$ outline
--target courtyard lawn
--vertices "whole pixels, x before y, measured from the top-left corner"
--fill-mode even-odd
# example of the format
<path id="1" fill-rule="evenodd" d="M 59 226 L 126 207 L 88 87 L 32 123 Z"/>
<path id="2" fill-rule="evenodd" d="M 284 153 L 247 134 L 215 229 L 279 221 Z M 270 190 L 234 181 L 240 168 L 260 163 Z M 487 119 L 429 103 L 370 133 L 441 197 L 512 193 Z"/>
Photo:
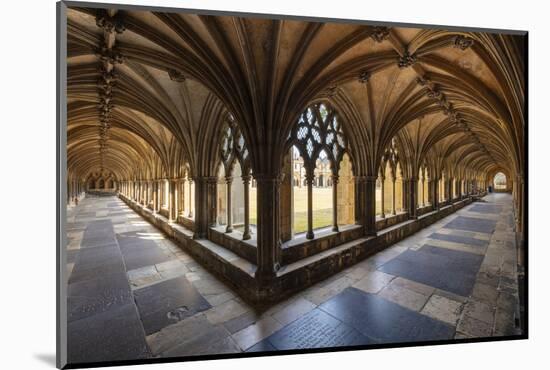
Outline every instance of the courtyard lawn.
<path id="1" fill-rule="evenodd" d="M 313 188 L 313 229 L 332 225 L 332 188 Z M 294 187 L 294 232 L 298 233 L 307 231 L 307 187 Z M 256 208 L 256 194 L 257 189 L 250 187 L 250 223 L 255 226 L 257 221 Z M 381 199 L 380 189 L 377 189 L 376 198 L 376 209 L 380 211 L 381 203 Z"/>
<path id="2" fill-rule="evenodd" d="M 331 225 L 332 223 L 332 188 L 313 188 L 313 229 Z M 307 228 L 307 187 L 294 187 L 294 233 L 306 232 Z M 257 219 L 256 214 L 256 188 L 250 188 L 250 224 L 256 224 Z"/>

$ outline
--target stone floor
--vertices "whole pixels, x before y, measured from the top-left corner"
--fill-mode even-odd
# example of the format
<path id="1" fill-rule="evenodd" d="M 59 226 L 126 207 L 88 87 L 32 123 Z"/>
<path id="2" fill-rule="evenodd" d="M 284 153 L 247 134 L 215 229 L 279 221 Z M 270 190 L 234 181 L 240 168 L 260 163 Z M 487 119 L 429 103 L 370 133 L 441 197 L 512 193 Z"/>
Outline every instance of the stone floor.
<path id="1" fill-rule="evenodd" d="M 510 335 L 518 334 L 515 324 L 518 297 L 511 197 L 507 194 L 491 194 L 482 201 L 468 206 L 378 254 L 261 312 L 240 299 L 232 290 L 115 197 L 84 199 L 78 206 L 68 210 L 68 351 L 70 363 L 273 350 L 326 347 Z"/>

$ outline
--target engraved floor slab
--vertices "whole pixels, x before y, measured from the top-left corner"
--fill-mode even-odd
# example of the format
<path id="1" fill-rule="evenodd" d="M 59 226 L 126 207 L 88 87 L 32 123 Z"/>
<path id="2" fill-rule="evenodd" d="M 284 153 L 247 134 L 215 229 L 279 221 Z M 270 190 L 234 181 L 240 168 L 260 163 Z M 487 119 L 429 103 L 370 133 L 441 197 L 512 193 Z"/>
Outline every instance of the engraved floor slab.
<path id="1" fill-rule="evenodd" d="M 115 307 L 134 302 L 125 272 L 120 272 L 112 274 L 101 275 L 96 278 L 74 283 L 69 285 L 68 292 L 67 309 L 69 322 L 77 320 L 110 310 Z"/>
<path id="2" fill-rule="evenodd" d="M 177 322 L 196 313 L 209 309 L 212 306 L 199 293 L 184 276 L 165 281 L 143 288 L 134 291 L 134 296 L 143 324 L 146 334 L 150 334 L 160 330 L 169 325 Z"/>
<path id="3" fill-rule="evenodd" d="M 350 326 L 342 322 L 334 317 L 319 309 L 315 309 L 297 320 L 281 329 L 264 340 L 267 343 L 258 344 L 251 348 L 251 351 L 268 350 L 272 347 L 278 350 L 282 350 L 331 347 L 363 345 L 375 343 L 373 340 L 363 335 Z"/>
<path id="4" fill-rule="evenodd" d="M 433 319 L 372 294 L 364 292 L 354 288 L 348 288 L 320 306 L 322 310 L 354 328 L 364 335 L 381 343 L 398 343 L 416 341 L 445 340 L 453 338 L 455 331 L 454 327 L 438 320 Z"/>
<path id="5" fill-rule="evenodd" d="M 89 317 L 69 323 L 67 328 L 68 336 L 67 340 L 68 348 L 68 363 L 74 363 L 142 359 L 150 357 L 150 352 L 147 345 L 142 327 L 134 303 L 128 303 L 120 307 Z"/>

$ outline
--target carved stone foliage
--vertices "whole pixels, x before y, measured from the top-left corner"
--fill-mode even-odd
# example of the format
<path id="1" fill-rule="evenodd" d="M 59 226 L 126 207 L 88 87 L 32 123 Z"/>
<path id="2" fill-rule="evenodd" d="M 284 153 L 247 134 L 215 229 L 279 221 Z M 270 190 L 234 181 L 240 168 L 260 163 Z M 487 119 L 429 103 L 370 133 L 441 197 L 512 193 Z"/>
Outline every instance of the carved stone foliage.
<path id="1" fill-rule="evenodd" d="M 399 59 L 398 61 L 398 65 L 401 69 L 409 67 L 416 63 L 417 59 L 416 55 L 414 54 L 411 55 L 407 50 Z"/>
<path id="2" fill-rule="evenodd" d="M 114 48 L 109 48 L 105 45 L 100 46 L 96 51 L 96 55 L 100 58 L 101 61 L 109 63 L 114 65 L 115 64 L 121 64 L 125 61 L 123 56 L 118 49 Z"/>
<path id="3" fill-rule="evenodd" d="M 453 42 L 453 46 L 454 48 L 458 48 L 462 50 L 465 50 L 469 48 L 474 44 L 474 40 L 468 37 L 462 35 L 458 35 L 454 37 Z"/>
<path id="4" fill-rule="evenodd" d="M 112 18 L 105 9 L 98 9 L 96 16 L 96 25 L 101 28 L 105 31 L 109 33 L 115 32 L 119 34 L 123 32 L 125 28 L 122 18 L 122 12 L 117 12 Z"/>
<path id="5" fill-rule="evenodd" d="M 361 71 L 358 78 L 358 82 L 363 83 L 363 84 L 368 82 L 371 76 L 371 73 L 367 71 Z"/>
<path id="6" fill-rule="evenodd" d="M 185 77 L 182 72 L 172 69 L 171 68 L 168 72 L 169 77 L 172 81 L 179 82 L 184 82 L 186 78 Z"/>
<path id="7" fill-rule="evenodd" d="M 390 29 L 386 27 L 375 27 L 375 29 L 372 35 L 371 36 L 372 39 L 379 43 L 389 38 Z"/>
<path id="8" fill-rule="evenodd" d="M 292 129 L 289 141 L 289 146 L 295 145 L 304 160 L 304 165 L 306 169 L 312 173 L 316 166 L 316 161 L 323 150 L 326 154 L 328 159 L 331 163 L 331 167 L 333 172 L 337 173 L 342 158 L 348 147 L 348 143 L 341 124 L 340 119 L 336 111 L 327 103 L 316 103 L 308 107 L 300 116 L 296 124 Z"/>

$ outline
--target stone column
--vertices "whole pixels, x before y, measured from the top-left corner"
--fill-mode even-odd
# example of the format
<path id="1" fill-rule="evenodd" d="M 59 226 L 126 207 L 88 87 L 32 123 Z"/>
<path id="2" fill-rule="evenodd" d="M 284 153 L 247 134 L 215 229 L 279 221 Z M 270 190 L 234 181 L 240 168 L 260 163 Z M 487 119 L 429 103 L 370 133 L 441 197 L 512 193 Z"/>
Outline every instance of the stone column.
<path id="1" fill-rule="evenodd" d="M 355 208 L 354 212 L 355 222 L 356 225 L 362 225 L 366 234 L 366 204 L 367 200 L 366 193 L 366 176 L 355 176 L 355 194 L 354 198 L 355 202 Z"/>
<path id="2" fill-rule="evenodd" d="M 207 205 L 206 224 L 208 228 L 216 226 L 217 206 L 217 184 L 218 180 L 216 176 L 210 176 L 206 178 Z"/>
<path id="3" fill-rule="evenodd" d="M 294 186 L 293 184 L 294 180 L 293 173 L 294 175 L 293 166 L 293 150 L 290 149 L 283 159 L 281 183 L 280 186 L 280 208 L 279 212 L 280 218 L 280 238 L 282 243 L 292 239 L 293 235 L 293 198 Z"/>
<path id="4" fill-rule="evenodd" d="M 439 179 L 434 179 L 433 184 L 433 199 L 434 201 L 433 206 L 434 210 L 438 210 L 440 209 L 439 194 Z"/>
<path id="5" fill-rule="evenodd" d="M 409 213 L 409 210 L 410 206 L 409 201 L 410 199 L 408 195 L 409 191 L 409 179 L 402 178 L 402 198 L 403 210 L 405 213 Z"/>
<path id="6" fill-rule="evenodd" d="M 216 195 L 217 177 L 202 176 L 195 178 L 195 231 L 194 238 L 207 238 L 208 228 L 214 226 L 216 221 Z"/>
<path id="7" fill-rule="evenodd" d="M 381 218 L 385 218 L 385 195 L 385 191 L 384 187 L 385 183 L 385 176 L 381 176 L 380 178 L 381 186 Z"/>
<path id="8" fill-rule="evenodd" d="M 308 203 L 307 201 L 308 212 L 307 214 L 308 226 L 306 234 L 306 238 L 309 239 L 313 239 L 314 237 L 313 229 L 312 200 L 312 186 L 314 179 L 314 174 L 308 172 L 306 175 L 307 191 Z"/>
<path id="9" fill-rule="evenodd" d="M 168 220 L 169 222 L 173 222 L 175 218 L 176 198 L 176 184 L 174 179 L 170 179 L 168 182 L 169 186 L 168 203 L 168 216 L 169 214 Z"/>
<path id="10" fill-rule="evenodd" d="M 181 214 L 184 215 L 185 207 L 185 198 L 186 200 L 185 191 L 185 186 L 186 180 L 184 177 L 181 182 Z"/>
<path id="11" fill-rule="evenodd" d="M 422 207 L 424 207 L 426 206 L 425 197 L 425 184 L 426 180 L 423 176 L 421 180 L 422 184 Z"/>
<path id="12" fill-rule="evenodd" d="M 410 179 L 409 184 L 408 190 L 409 196 L 409 217 L 412 219 L 417 219 L 417 206 L 418 200 L 417 202 L 418 194 L 418 179 L 414 177 Z"/>
<path id="13" fill-rule="evenodd" d="M 149 207 L 151 202 L 151 195 L 152 191 L 151 186 L 151 181 L 149 180 L 147 180 L 146 185 L 147 192 L 146 193 L 146 206 Z"/>
<path id="14" fill-rule="evenodd" d="M 396 179 L 395 177 L 391 177 L 392 185 L 392 215 L 396 215 Z"/>
<path id="15" fill-rule="evenodd" d="M 159 179 L 158 178 L 155 182 L 156 188 L 156 196 L 157 208 L 157 212 L 161 212 L 160 211 L 162 207 L 162 181 Z"/>
<path id="16" fill-rule="evenodd" d="M 365 193 L 366 197 L 365 210 L 365 231 L 366 235 L 371 236 L 375 236 L 377 232 L 376 231 L 376 182 L 377 176 L 365 176 Z"/>
<path id="17" fill-rule="evenodd" d="M 157 213 L 158 209 L 158 199 L 157 195 L 158 189 L 158 185 L 157 180 L 153 180 L 152 183 L 152 197 L 153 205 L 152 207 L 153 213 Z"/>
<path id="18" fill-rule="evenodd" d="M 337 212 L 338 206 L 338 185 L 339 179 L 338 175 L 337 175 L 332 174 L 332 195 L 333 217 L 333 225 L 332 230 L 333 232 L 337 232 L 339 231 L 338 222 L 338 210 Z"/>
<path id="19" fill-rule="evenodd" d="M 180 215 L 184 214 L 183 213 L 183 204 L 184 194 L 183 179 L 179 179 L 177 184 L 178 188 L 178 205 L 176 219 L 178 219 Z"/>
<path id="20" fill-rule="evenodd" d="M 206 217 L 208 209 L 207 200 L 206 178 L 202 177 L 195 177 L 193 180 L 195 184 L 195 210 L 194 215 L 195 227 L 194 238 L 196 239 L 205 238 L 207 233 L 207 217 Z M 190 208 L 190 217 L 193 215 Z"/>
<path id="21" fill-rule="evenodd" d="M 280 247 L 279 219 L 279 205 L 280 193 L 279 195 L 280 178 L 278 174 L 270 174 L 266 175 L 256 175 L 257 193 L 257 226 L 258 230 L 257 243 L 257 264 L 256 277 L 262 285 L 272 280 L 280 266 Z"/>
<path id="22" fill-rule="evenodd" d="M 189 218 L 193 218 L 192 203 L 192 187 L 193 181 L 190 177 L 189 180 L 189 209 L 188 216 Z M 197 204 L 196 201 L 195 204 Z M 196 190 L 195 193 L 197 192 Z"/>
<path id="23" fill-rule="evenodd" d="M 227 215 L 226 216 L 227 220 L 226 233 L 230 233 L 233 231 L 232 218 L 232 204 L 231 199 L 232 183 L 233 179 L 231 176 L 227 176 L 226 179 L 226 211 Z"/>
<path id="24" fill-rule="evenodd" d="M 244 189 L 244 221 L 243 240 L 247 240 L 251 238 L 250 225 L 249 203 L 250 204 L 249 188 L 251 177 L 250 175 L 243 175 L 242 178 Z"/>

